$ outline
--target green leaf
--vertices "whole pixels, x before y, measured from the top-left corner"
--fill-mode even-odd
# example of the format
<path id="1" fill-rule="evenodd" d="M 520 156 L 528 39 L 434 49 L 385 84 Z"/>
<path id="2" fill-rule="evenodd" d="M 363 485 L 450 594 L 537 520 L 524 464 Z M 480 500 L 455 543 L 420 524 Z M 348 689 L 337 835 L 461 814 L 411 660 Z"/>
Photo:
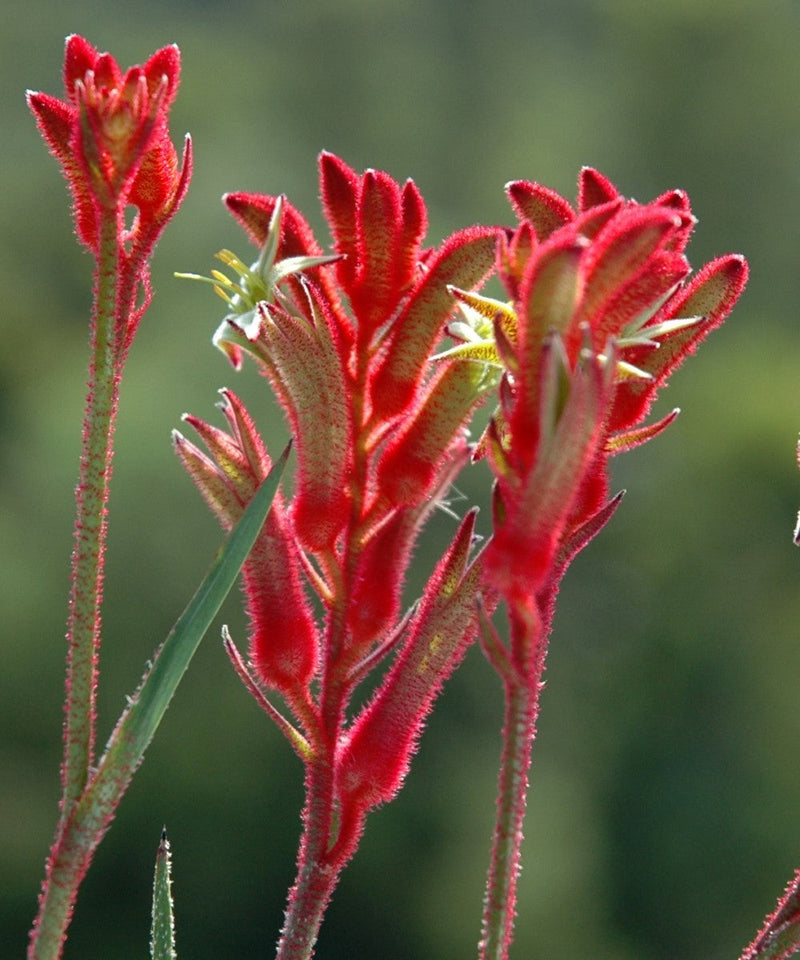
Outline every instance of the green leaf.
<path id="1" fill-rule="evenodd" d="M 138 690 L 129 703 L 112 734 L 97 771 L 80 801 L 77 820 L 95 821 L 98 815 L 104 818 L 111 815 L 143 756 L 196 650 L 231 588 L 263 524 L 273 500 L 291 448 L 289 444 L 261 485 L 220 551 L 207 576 L 159 649 Z"/>
<path id="2" fill-rule="evenodd" d="M 154 878 L 150 960 L 176 960 L 173 901 L 171 887 L 171 856 L 169 842 L 164 828 L 157 852 Z"/>
<path id="3" fill-rule="evenodd" d="M 231 587 L 261 528 L 274 498 L 289 452 L 288 446 L 260 487 L 227 540 L 197 592 L 158 651 L 139 688 L 120 718 L 110 738 L 103 756 L 58 834 L 48 867 L 49 873 L 45 895 L 49 898 L 50 910 L 43 909 L 39 933 L 54 945 L 50 952 L 45 948 L 41 953 L 55 956 L 60 947 L 66 917 L 87 866 L 110 824 L 117 808 L 194 653 Z"/>

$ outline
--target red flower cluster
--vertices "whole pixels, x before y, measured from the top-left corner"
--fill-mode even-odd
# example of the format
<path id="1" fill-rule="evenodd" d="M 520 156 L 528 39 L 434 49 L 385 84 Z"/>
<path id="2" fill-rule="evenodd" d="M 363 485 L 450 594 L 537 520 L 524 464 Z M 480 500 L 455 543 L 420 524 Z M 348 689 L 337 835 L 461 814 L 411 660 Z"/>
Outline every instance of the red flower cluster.
<path id="1" fill-rule="evenodd" d="M 499 255 L 499 274 L 512 300 L 510 305 L 477 304 L 492 319 L 497 353 L 505 373 L 500 386 L 500 409 L 493 421 L 486 443 L 495 476 L 495 535 L 486 561 L 491 582 L 508 598 L 550 596 L 570 559 L 601 528 L 619 501 L 608 502 L 608 457 L 652 438 L 674 420 L 677 410 L 654 424 L 642 426 L 656 393 L 673 371 L 729 313 L 747 281 L 747 264 L 743 257 L 731 254 L 708 263 L 692 280 L 685 250 L 694 222 L 685 192 L 672 191 L 645 205 L 626 200 L 604 176 L 589 168 L 581 171 L 577 211 L 559 195 L 535 183 L 513 182 L 506 189 L 521 223 L 502 240 Z M 469 342 L 452 353 L 468 359 L 477 346 Z"/>
<path id="2" fill-rule="evenodd" d="M 371 170 L 360 176 L 329 153 L 320 158 L 321 193 L 336 252 L 326 255 L 300 213 L 282 198 L 232 193 L 225 202 L 262 252 L 251 267 L 226 250 L 217 255 L 238 277 L 214 271 L 209 279 L 230 307 L 214 339 L 238 367 L 245 352 L 256 359 L 287 415 L 297 445 L 298 467 L 292 500 L 279 499 L 245 569 L 245 593 L 251 622 L 250 669 L 228 648 L 247 685 L 281 726 L 307 764 L 309 789 L 300 877 L 310 862 L 324 861 L 333 877 L 352 854 L 368 809 L 391 798 L 400 786 L 422 726 L 440 688 L 482 626 L 491 660 L 502 668 L 519 659 L 513 645 L 501 648 L 486 618 L 501 597 L 507 601 L 520 643 L 543 638 L 558 582 L 571 557 L 604 525 L 619 499 L 608 501 L 607 460 L 612 454 L 647 440 L 674 419 L 674 413 L 652 426 L 641 426 L 658 387 L 732 307 L 746 280 L 746 263 L 735 255 L 711 262 L 692 281 L 684 250 L 694 223 L 685 194 L 673 191 L 644 206 L 625 200 L 608 181 L 590 169 L 581 174 L 578 209 L 540 185 L 518 181 L 507 188 L 520 222 L 515 229 L 475 227 L 456 233 L 435 250 L 422 249 L 427 217 L 418 189 Z M 265 450 L 241 402 L 227 390 L 222 405 L 228 432 L 189 417 L 211 456 L 176 434 L 176 451 L 225 526 L 234 523 L 270 465 Z M 417 532 L 469 458 L 487 455 L 495 475 L 494 534 L 487 548 L 472 558 L 474 511 L 468 513 L 415 608 L 401 616 L 402 588 Z M 354 688 L 392 650 L 397 655 L 371 701 L 349 721 L 345 712 Z M 467 429 L 474 409 L 491 391 L 500 403 L 481 442 L 469 445 Z M 510 296 L 507 304 L 474 292 L 495 269 Z M 278 691 L 294 715 L 295 727 L 268 702 L 268 691 Z M 514 664 L 517 676 L 538 682 L 530 660 Z M 302 914 L 305 886 L 300 878 L 289 906 Z M 308 825 L 326 809 L 326 826 Z"/>
<path id="3" fill-rule="evenodd" d="M 507 187 L 519 224 L 509 229 L 480 226 L 456 232 L 435 249 L 423 248 L 428 216 L 418 188 L 371 169 L 360 175 L 327 152 L 320 157 L 321 195 L 335 250 L 326 255 L 301 213 L 283 198 L 241 193 L 227 195 L 227 206 L 261 252 L 250 267 L 226 249 L 217 256 L 237 277 L 214 270 L 209 280 L 230 307 L 214 339 L 237 368 L 247 353 L 269 380 L 293 432 L 298 464 L 291 495 L 278 495 L 242 572 L 250 624 L 249 665 L 227 637 L 228 654 L 251 693 L 280 727 L 307 767 L 304 831 L 279 957 L 308 956 L 337 877 L 355 849 L 368 811 L 396 795 L 434 699 L 478 632 L 505 685 L 506 717 L 498 824 L 490 869 L 481 956 L 509 946 L 529 762 L 547 640 L 558 583 L 572 558 L 606 523 L 620 500 L 607 498 L 609 457 L 649 440 L 672 422 L 677 412 L 643 426 L 657 391 L 681 362 L 729 312 L 747 281 L 747 264 L 739 255 L 709 262 L 693 279 L 685 251 L 694 223 L 686 194 L 673 190 L 644 205 L 627 200 L 599 172 L 582 170 L 576 208 L 552 190 L 521 180 Z M 150 297 L 149 263 L 156 241 L 184 198 L 191 174 L 191 141 L 179 166 L 167 119 L 179 83 L 179 49 L 167 46 L 127 72 L 81 37 L 70 36 L 64 63 L 65 99 L 29 92 L 28 103 L 72 190 L 77 235 L 97 261 L 92 353 L 73 569 L 94 579 L 74 582 L 69 647 L 85 655 L 68 668 L 65 797 L 73 803 L 81 797 L 94 749 L 94 696 L 111 442 L 122 364 Z M 272 463 L 244 403 L 231 391 L 223 390 L 224 430 L 187 415 L 207 452 L 175 433 L 180 458 L 224 528 L 235 525 Z M 485 456 L 495 476 L 492 538 L 475 552 L 475 510 L 468 511 L 416 604 L 403 614 L 403 586 L 419 531 L 467 462 Z M 395 657 L 370 701 L 350 715 L 355 688 L 392 653 Z M 470 445 L 469 426 L 474 410 L 493 393 L 498 405 L 481 440 Z M 509 610 L 509 641 L 501 642 L 489 618 L 500 600 Z M 796 898 L 794 885 L 750 953 L 766 941 Z M 495 272 L 509 299 L 507 303 L 475 292 Z M 279 693 L 291 719 L 269 700 Z"/>
<path id="4" fill-rule="evenodd" d="M 212 281 L 231 307 L 214 339 L 237 366 L 246 352 L 255 358 L 287 414 L 296 443 L 298 466 L 291 503 L 279 499 L 245 569 L 245 588 L 251 627 L 252 682 L 282 694 L 301 729 L 306 761 L 329 765 L 341 825 L 339 851 L 345 853 L 368 808 L 393 796 L 433 698 L 476 632 L 479 579 L 468 565 L 474 516 L 470 513 L 413 614 L 402 617 L 403 581 L 418 531 L 469 457 L 466 425 L 481 396 L 486 373 L 484 365 L 431 363 L 455 304 L 450 288 L 476 288 L 494 269 L 499 230 L 483 227 L 459 231 L 434 250 L 423 249 L 427 213 L 416 186 L 371 170 L 359 176 L 334 155 L 320 156 L 321 194 L 335 243 L 335 255 L 326 256 L 300 213 L 282 198 L 248 194 L 228 194 L 226 204 L 262 251 L 251 268 L 225 250 L 218 257 L 239 275 L 236 283 L 214 270 Z M 267 457 L 241 402 L 227 390 L 222 408 L 230 428 L 226 433 L 189 416 L 211 457 L 177 434 L 176 450 L 224 525 L 232 525 L 269 467 Z M 401 652 L 374 704 L 347 726 L 344 712 L 356 684 L 394 648 Z M 319 625 L 311 610 L 323 611 Z"/>
<path id="5" fill-rule="evenodd" d="M 44 137 L 62 166 L 74 194 L 78 237 L 91 249 L 96 251 L 98 240 L 97 220 L 101 210 L 132 204 L 139 208 L 140 222 L 131 235 L 151 230 L 155 221 L 168 218 L 180 202 L 189 182 L 188 156 L 180 169 L 167 127 L 168 112 L 179 87 L 180 55 L 177 46 L 168 46 L 156 52 L 144 65 L 131 67 L 123 76 L 115 59 L 108 53 L 100 53 L 81 36 L 73 35 L 67 39 L 64 68 L 65 102 L 45 93 L 29 92 L 28 100 Z"/>
<path id="6" fill-rule="evenodd" d="M 120 348 L 123 354 L 150 299 L 148 262 L 159 236 L 185 197 L 191 174 L 191 140 L 187 137 L 181 167 L 168 131 L 168 113 L 179 87 L 180 55 L 177 46 L 168 46 L 154 53 L 143 66 L 133 66 L 123 75 L 115 59 L 108 53 L 100 53 L 80 35 L 67 38 L 64 67 L 65 101 L 41 92 L 28 92 L 28 101 L 44 139 L 61 165 L 73 193 L 76 233 L 98 260 L 102 245 L 106 245 L 105 256 L 116 256 L 119 266 L 118 288 L 125 312 Z M 126 208 L 130 205 L 138 209 L 132 224 L 126 223 Z M 144 288 L 144 300 L 135 306 L 138 283 Z"/>

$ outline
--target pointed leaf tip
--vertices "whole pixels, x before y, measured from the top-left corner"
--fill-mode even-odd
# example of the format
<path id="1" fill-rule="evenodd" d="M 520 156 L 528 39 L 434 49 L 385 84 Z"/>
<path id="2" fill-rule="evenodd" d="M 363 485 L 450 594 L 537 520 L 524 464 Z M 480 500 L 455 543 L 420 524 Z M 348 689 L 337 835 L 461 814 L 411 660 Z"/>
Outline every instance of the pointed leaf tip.
<path id="1" fill-rule="evenodd" d="M 162 830 L 156 857 L 153 891 L 150 960 L 176 960 L 174 920 L 174 907 L 171 886 L 172 882 L 171 871 L 171 854 L 165 826 Z"/>

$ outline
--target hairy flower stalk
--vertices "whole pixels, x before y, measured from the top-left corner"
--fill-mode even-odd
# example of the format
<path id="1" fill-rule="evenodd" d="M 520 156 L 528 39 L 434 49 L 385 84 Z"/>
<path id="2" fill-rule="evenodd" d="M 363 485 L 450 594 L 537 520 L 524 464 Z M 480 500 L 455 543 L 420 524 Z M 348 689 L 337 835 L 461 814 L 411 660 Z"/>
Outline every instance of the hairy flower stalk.
<path id="1" fill-rule="evenodd" d="M 192 168 L 189 138 L 180 170 L 167 126 L 168 111 L 178 87 L 180 59 L 177 47 L 167 47 L 154 54 L 143 66 L 132 67 L 123 75 L 111 55 L 99 52 L 80 36 L 67 38 L 64 68 L 65 101 L 43 93 L 28 93 L 28 102 L 42 134 L 63 169 L 73 196 L 77 237 L 95 258 L 95 275 L 88 388 L 78 488 L 69 610 L 61 816 L 30 947 L 30 957 L 58 956 L 78 886 L 102 832 L 84 836 L 75 814 L 89 783 L 95 760 L 96 692 L 101 623 L 107 504 L 112 465 L 114 427 L 123 367 L 137 327 L 150 301 L 149 261 L 159 236 L 185 196 Z M 127 207 L 137 209 L 131 224 L 126 223 Z"/>
<path id="2" fill-rule="evenodd" d="M 502 239 L 498 270 L 510 298 L 508 305 L 461 293 L 465 318 L 450 330 L 464 342 L 449 353 L 465 360 L 480 356 L 500 369 L 499 405 L 479 450 L 487 455 L 495 476 L 493 537 L 485 553 L 486 580 L 504 603 L 508 619 L 508 642 L 503 642 L 486 616 L 482 617 L 482 647 L 503 682 L 506 703 L 496 825 L 487 883 L 480 960 L 505 960 L 512 940 L 528 774 L 547 646 L 559 582 L 573 557 L 601 530 L 619 504 L 621 495 L 608 499 L 608 461 L 611 456 L 647 441 L 673 422 L 677 410 L 653 424 L 641 426 L 660 386 L 700 341 L 726 317 L 745 285 L 748 269 L 742 256 L 726 256 L 709 263 L 692 279 L 684 251 L 694 222 L 686 195 L 674 190 L 643 206 L 623 198 L 612 184 L 593 169 L 581 171 L 577 210 L 555 193 L 531 182 L 514 182 L 507 189 L 520 224 Z"/>
<path id="3" fill-rule="evenodd" d="M 433 359 L 457 307 L 452 288 L 474 290 L 494 270 L 498 230 L 484 227 L 459 231 L 434 250 L 422 249 L 427 223 L 424 203 L 413 181 L 400 185 L 385 173 L 369 170 L 360 176 L 331 154 L 320 156 L 321 196 L 334 239 L 334 254 L 326 255 L 299 212 L 286 199 L 250 194 L 228 194 L 226 204 L 261 250 L 252 267 L 225 250 L 218 257 L 236 278 L 215 270 L 209 279 L 230 308 L 214 339 L 237 367 L 250 354 L 270 382 L 294 434 L 298 465 L 291 498 L 278 499 L 244 571 L 245 600 L 250 620 L 249 665 L 227 639 L 226 648 L 250 692 L 287 737 L 306 767 L 306 793 L 297 877 L 290 894 L 277 956 L 282 960 L 311 957 L 323 915 L 342 870 L 355 851 L 369 810 L 391 799 L 399 789 L 433 700 L 478 631 L 478 597 L 482 589 L 480 557 L 472 557 L 474 513 L 467 514 L 417 605 L 403 613 L 403 582 L 418 533 L 469 458 L 466 425 L 489 385 L 485 363 L 450 364 Z M 176 451 L 207 501 L 225 527 L 236 520 L 270 461 L 248 412 L 230 390 L 222 392 L 226 431 L 187 416 L 208 452 L 175 434 Z M 391 655 L 395 657 L 371 701 L 351 718 L 349 708 L 356 687 Z"/>
<path id="4" fill-rule="evenodd" d="M 794 876 L 779 899 L 773 912 L 767 916 L 759 933 L 743 952 L 739 960 L 786 960 L 800 951 L 800 870 L 796 870 Z M 800 545 L 800 513 L 798 515 L 793 534 L 793 540 L 796 545 Z M 800 444 L 798 444 L 796 455 L 798 466 L 800 466 Z"/>
<path id="5" fill-rule="evenodd" d="M 798 869 L 779 900 L 773 913 L 768 916 L 760 932 L 742 954 L 740 960 L 786 960 L 800 951 L 800 871 Z"/>

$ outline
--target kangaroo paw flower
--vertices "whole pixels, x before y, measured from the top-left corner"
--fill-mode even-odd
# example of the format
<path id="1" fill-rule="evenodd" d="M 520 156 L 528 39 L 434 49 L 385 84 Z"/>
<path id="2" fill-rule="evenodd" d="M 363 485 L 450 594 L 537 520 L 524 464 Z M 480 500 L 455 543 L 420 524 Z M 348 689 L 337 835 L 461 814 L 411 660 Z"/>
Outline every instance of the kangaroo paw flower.
<path id="1" fill-rule="evenodd" d="M 119 217 L 122 232 L 126 203 L 138 208 L 138 218 L 124 236 L 129 245 L 145 239 L 152 250 L 154 229 L 159 231 L 176 210 L 188 187 L 191 165 L 188 139 L 183 163 L 179 168 L 176 152 L 168 133 L 168 114 L 178 88 L 181 57 L 177 46 L 168 46 L 154 53 L 143 65 L 130 68 L 123 74 L 112 55 L 100 53 L 80 35 L 67 38 L 64 67 L 65 100 L 43 93 L 29 92 L 28 101 L 44 138 L 61 165 L 74 196 L 76 228 L 80 241 L 97 254 L 99 241 L 98 218 L 103 210 L 113 210 Z"/>

